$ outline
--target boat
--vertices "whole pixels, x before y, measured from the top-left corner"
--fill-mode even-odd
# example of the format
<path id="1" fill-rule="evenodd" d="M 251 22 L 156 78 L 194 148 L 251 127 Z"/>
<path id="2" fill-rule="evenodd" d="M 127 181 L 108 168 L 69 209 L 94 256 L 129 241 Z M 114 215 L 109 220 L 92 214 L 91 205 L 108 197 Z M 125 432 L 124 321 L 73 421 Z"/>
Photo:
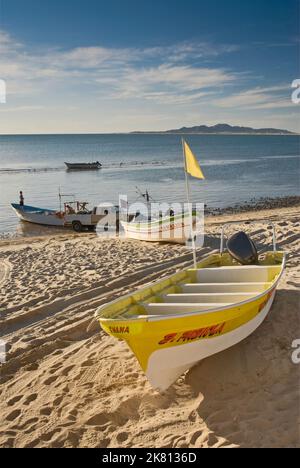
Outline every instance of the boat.
<path id="1" fill-rule="evenodd" d="M 51 226 L 58 226 L 68 228 L 73 228 L 74 231 L 79 232 L 83 231 L 84 229 L 95 230 L 97 227 L 97 232 L 106 231 L 110 229 L 115 231 L 118 227 L 118 207 L 108 204 L 102 204 L 90 210 L 87 208 L 88 202 L 69 201 L 64 203 L 62 208 L 58 211 L 13 203 L 11 206 L 17 215 L 22 221 L 40 225 Z M 64 196 L 60 194 L 60 198 Z"/>
<path id="2" fill-rule="evenodd" d="M 121 221 L 121 224 L 124 230 L 125 236 L 127 238 L 149 242 L 161 242 L 180 243 L 184 243 L 190 238 L 191 228 L 190 213 L 181 213 L 163 217 L 158 219 L 154 219 L 143 221 L 134 220 L 130 222 Z M 194 229 L 197 224 L 198 219 L 195 211 L 192 218 L 192 222 Z"/>
<path id="3" fill-rule="evenodd" d="M 13 209 L 19 218 L 23 221 L 41 225 L 52 226 L 64 226 L 64 219 L 62 213 L 51 209 L 46 209 L 27 205 L 23 205 L 12 203 L 11 205 Z"/>
<path id="4" fill-rule="evenodd" d="M 185 269 L 107 304 L 98 309 L 95 316 L 104 331 L 115 338 L 124 340 L 135 355 L 153 388 L 162 393 L 183 374 L 203 359 L 220 352 L 239 343 L 255 331 L 268 315 L 275 297 L 276 289 L 285 267 L 285 254 L 276 249 L 275 229 L 273 225 L 274 239 L 273 249 L 257 255 L 255 246 L 245 233 L 238 233 L 237 239 L 230 239 L 227 243 L 227 250 L 224 249 L 224 228 L 222 231 L 220 252 L 212 254 L 198 263 L 195 268 Z"/>
<path id="5" fill-rule="evenodd" d="M 84 163 L 71 163 L 65 162 L 65 166 L 66 165 L 68 170 L 98 170 L 102 168 L 102 164 L 101 163 L 97 161 L 98 162 Z"/>

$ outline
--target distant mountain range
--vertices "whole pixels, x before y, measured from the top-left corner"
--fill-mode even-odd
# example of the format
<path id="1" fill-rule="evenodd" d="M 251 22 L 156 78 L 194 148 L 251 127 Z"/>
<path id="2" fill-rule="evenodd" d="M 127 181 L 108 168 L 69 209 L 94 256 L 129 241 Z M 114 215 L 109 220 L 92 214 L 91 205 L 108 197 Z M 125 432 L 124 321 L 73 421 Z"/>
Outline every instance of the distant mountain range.
<path id="1" fill-rule="evenodd" d="M 256 129 L 249 127 L 237 126 L 233 126 L 226 124 L 216 124 L 218 125 L 211 126 L 203 125 L 191 127 L 183 127 L 179 129 L 175 129 L 171 130 L 153 132 L 141 131 L 131 132 L 134 133 L 140 133 L 147 134 L 151 133 L 160 134 L 233 134 L 274 135 L 294 135 L 295 133 L 286 130 L 270 128 L 266 128 Z"/>

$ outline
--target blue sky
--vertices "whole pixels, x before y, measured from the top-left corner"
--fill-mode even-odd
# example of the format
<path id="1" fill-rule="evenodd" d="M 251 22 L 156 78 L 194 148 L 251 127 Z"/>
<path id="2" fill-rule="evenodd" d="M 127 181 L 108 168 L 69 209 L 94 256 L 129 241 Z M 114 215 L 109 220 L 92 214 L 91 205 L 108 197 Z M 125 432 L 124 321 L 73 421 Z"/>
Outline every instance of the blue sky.
<path id="1" fill-rule="evenodd" d="M 291 102 L 291 82 L 299 77 L 299 0 L 209 0 L 111 0 L 107 2 L 100 0 L 0 0 L 0 78 L 7 82 L 7 104 L 0 104 L 0 133 L 32 133 L 123 132 L 135 130 L 161 130 L 185 125 L 212 124 L 222 122 L 260 127 L 277 127 L 300 131 L 299 107 Z"/>

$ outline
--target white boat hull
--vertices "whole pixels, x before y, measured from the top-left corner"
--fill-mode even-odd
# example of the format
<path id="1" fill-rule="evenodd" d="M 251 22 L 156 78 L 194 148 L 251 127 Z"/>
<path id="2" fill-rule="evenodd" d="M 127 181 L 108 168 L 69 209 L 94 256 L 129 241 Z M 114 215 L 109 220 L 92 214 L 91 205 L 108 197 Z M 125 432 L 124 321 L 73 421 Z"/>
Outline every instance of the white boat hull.
<path id="1" fill-rule="evenodd" d="M 137 240 L 151 242 L 160 242 L 183 243 L 190 237 L 190 221 L 187 216 L 184 218 L 180 217 L 177 219 L 170 221 L 170 218 L 165 218 L 160 221 L 162 222 L 153 221 L 155 222 L 143 222 L 139 223 L 133 222 L 121 222 L 126 237 Z M 196 223 L 196 218 L 193 216 L 193 227 Z"/>
<path id="2" fill-rule="evenodd" d="M 236 329 L 228 333 L 207 340 L 199 341 L 175 347 L 168 348 L 156 351 L 150 357 L 147 368 L 145 373 L 149 381 L 154 388 L 159 391 L 164 391 L 185 372 L 190 369 L 204 359 L 215 354 L 223 351 L 237 344 L 242 341 L 250 335 L 262 324 L 269 312 L 275 297 L 276 291 L 274 291 L 267 304 L 255 318 Z"/>
<path id="3" fill-rule="evenodd" d="M 28 211 L 21 208 L 23 207 L 17 208 L 13 205 L 13 209 L 18 217 L 23 221 L 41 225 L 52 226 L 64 226 L 64 218 L 59 217 L 55 212 L 51 210 L 39 211 L 33 212 L 35 211 Z"/>

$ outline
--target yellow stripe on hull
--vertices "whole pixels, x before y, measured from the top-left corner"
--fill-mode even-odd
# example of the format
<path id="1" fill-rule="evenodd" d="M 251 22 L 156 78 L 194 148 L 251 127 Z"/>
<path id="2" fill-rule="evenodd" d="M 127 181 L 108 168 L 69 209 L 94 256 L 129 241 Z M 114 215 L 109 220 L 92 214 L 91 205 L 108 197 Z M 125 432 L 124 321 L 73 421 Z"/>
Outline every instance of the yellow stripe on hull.
<path id="1" fill-rule="evenodd" d="M 158 349 L 179 346 L 196 340 L 207 339 L 227 333 L 239 327 L 254 318 L 269 299 L 271 292 L 257 300 L 243 305 L 230 308 L 201 315 L 195 314 L 191 316 L 186 316 L 169 319 L 152 321 L 145 318 L 135 321 L 111 320 L 101 320 L 101 327 L 108 333 L 118 338 L 125 339 L 132 350 L 137 357 L 143 370 L 146 371 L 148 360 L 151 354 Z"/>

